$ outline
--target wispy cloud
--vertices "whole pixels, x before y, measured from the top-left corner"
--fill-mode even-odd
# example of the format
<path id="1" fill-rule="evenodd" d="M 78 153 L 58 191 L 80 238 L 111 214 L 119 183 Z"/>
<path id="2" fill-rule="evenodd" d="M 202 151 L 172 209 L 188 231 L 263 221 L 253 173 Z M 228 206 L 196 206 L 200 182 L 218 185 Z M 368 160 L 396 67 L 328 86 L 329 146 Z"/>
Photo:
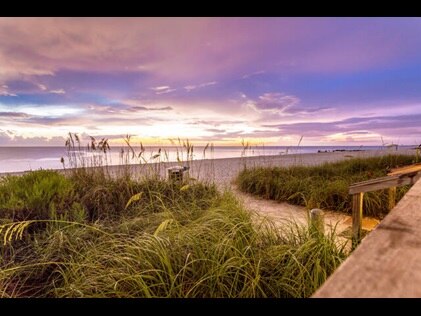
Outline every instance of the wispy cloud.
<path id="1" fill-rule="evenodd" d="M 0 112 L 0 118 L 26 118 L 31 116 L 26 113 L 18 112 Z"/>
<path id="2" fill-rule="evenodd" d="M 260 71 L 258 71 L 243 75 L 241 78 L 243 79 L 247 79 L 253 76 L 260 75 L 260 74 L 264 74 L 266 72 L 262 70 Z"/>
<path id="3" fill-rule="evenodd" d="M 168 86 L 158 86 L 156 87 L 151 87 L 150 89 L 154 90 L 155 92 L 164 91 L 170 89 L 170 87 Z"/>
<path id="4" fill-rule="evenodd" d="M 163 94 L 167 94 L 175 91 L 178 89 L 166 89 L 168 90 L 164 90 L 156 92 L 157 95 Z"/>
<path id="5" fill-rule="evenodd" d="M 264 93 L 263 95 L 259 96 L 257 100 L 250 100 L 246 103 L 248 105 L 258 112 L 263 111 L 268 111 L 281 113 L 300 102 L 300 100 L 298 97 L 291 95 L 287 95 L 283 93 L 275 92 L 271 92 L 269 93 Z"/>
<path id="6" fill-rule="evenodd" d="M 231 120 L 222 119 L 220 120 L 203 120 L 195 118 L 191 121 L 189 121 L 189 124 L 198 125 L 209 125 L 213 126 L 230 125 L 244 123 L 244 121 L 235 119 Z"/>
<path id="7" fill-rule="evenodd" d="M 9 89 L 8 85 L 1 85 L 0 88 L 0 96 L 17 96 L 16 94 L 12 93 L 11 93 L 7 90 Z"/>
<path id="8" fill-rule="evenodd" d="M 42 91 L 46 91 L 48 88 L 43 84 L 37 84 L 38 88 Z"/>
<path id="9" fill-rule="evenodd" d="M 293 106 L 294 107 L 289 107 L 284 111 L 290 114 L 311 114 L 323 112 L 328 111 L 333 111 L 334 109 L 335 108 L 323 106 L 310 108 Z"/>
<path id="10" fill-rule="evenodd" d="M 151 90 L 155 91 L 155 95 L 156 93 L 157 95 L 170 93 L 175 91 L 178 89 L 172 88 L 169 86 L 159 86 L 150 88 Z"/>
<path id="11" fill-rule="evenodd" d="M 64 94 L 66 93 L 64 89 L 57 89 L 55 90 L 51 90 L 48 92 L 55 94 Z"/>
<path id="12" fill-rule="evenodd" d="M 152 107 L 136 106 L 132 106 L 134 107 L 130 107 L 129 110 L 136 111 L 169 111 L 173 110 L 173 108 L 169 106 L 161 107 Z"/>
<path id="13" fill-rule="evenodd" d="M 323 137 L 332 141 L 349 141 L 359 139 L 369 141 L 380 141 L 380 134 L 389 137 L 398 137 L 410 134 L 415 135 L 421 135 L 421 114 L 414 115 L 386 116 L 364 117 L 353 117 L 342 120 L 332 120 L 325 122 L 304 122 L 288 124 L 263 124 L 262 127 L 277 128 L 280 133 L 288 135 L 303 135 L 306 137 Z"/>
<path id="14" fill-rule="evenodd" d="M 184 89 L 188 91 L 189 92 L 196 89 L 214 85 L 218 83 L 215 81 L 209 81 L 211 82 L 206 82 L 201 84 L 195 85 L 190 85 L 184 86 Z"/>

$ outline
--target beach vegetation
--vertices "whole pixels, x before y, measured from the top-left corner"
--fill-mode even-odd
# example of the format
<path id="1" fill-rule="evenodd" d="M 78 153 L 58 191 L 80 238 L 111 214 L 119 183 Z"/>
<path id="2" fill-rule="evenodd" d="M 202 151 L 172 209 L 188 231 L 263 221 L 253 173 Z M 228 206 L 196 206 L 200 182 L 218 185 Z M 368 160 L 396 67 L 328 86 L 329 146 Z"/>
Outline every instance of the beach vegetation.
<path id="1" fill-rule="evenodd" d="M 85 164 L 80 168 L 67 168 L 61 172 L 43 170 L 30 172 L 22 176 L 8 176 L 0 181 L 0 297 L 111 297 L 115 298 L 132 297 L 235 298 L 276 297 L 280 298 L 309 297 L 341 263 L 347 255 L 345 244 L 338 241 L 334 229 L 325 235 L 314 232 L 305 225 L 289 222 L 278 224 L 248 209 L 229 191 L 221 191 L 214 183 L 197 180 L 173 181 L 158 177 L 159 171 L 153 167 L 141 177 L 125 172 L 112 174 L 106 167 L 106 160 L 97 158 L 93 163 L 81 159 L 71 146 L 70 154 L 73 160 Z M 184 142 L 185 148 L 191 160 L 194 149 L 190 143 Z M 79 147 L 79 140 L 73 135 L 69 145 Z M 102 154 L 106 155 L 108 148 L 103 140 Z M 99 144 L 93 142 L 96 151 Z"/>
<path id="2" fill-rule="evenodd" d="M 34 204 L 24 196 L 17 205 L 28 210 L 29 216 L 24 220 L 4 212 L 6 204 L 9 210 L 15 208 L 10 200 L 0 206 L 3 215 L 0 226 L 0 297 L 260 297 L 308 297 L 318 288 L 346 257 L 345 246 L 338 243 L 333 232 L 327 235 L 314 235 L 304 226 L 286 222 L 281 228 L 269 220 L 249 211 L 229 192 L 220 192 L 212 185 L 200 183 L 185 185 L 154 179 L 129 182 L 125 179 L 110 180 L 106 183 L 99 183 L 90 178 L 91 190 L 83 190 L 73 180 L 57 173 L 42 174 L 68 184 L 72 192 L 63 213 L 71 213 L 76 204 L 85 216 L 41 217 L 33 216 L 38 210 L 38 204 Z M 49 198 L 50 203 L 57 203 L 66 196 L 58 195 Z M 17 177 L 8 179 L 5 185 L 19 181 Z M 47 209 L 48 205 L 39 204 Z"/>
<path id="3" fill-rule="evenodd" d="M 237 184 L 242 191 L 273 200 L 286 202 L 296 205 L 305 206 L 309 209 L 316 208 L 351 213 L 352 205 L 352 197 L 348 194 L 350 184 L 385 176 L 394 168 L 411 164 L 415 162 L 416 157 L 408 155 L 385 155 L 387 156 L 364 158 L 353 158 L 348 160 L 314 166 L 302 166 L 296 165 L 288 167 L 260 167 L 246 168 L 240 172 L 236 180 Z M 365 215 L 381 218 L 388 214 L 388 194 L 386 189 L 372 192 L 365 193 L 363 209 Z M 410 186 L 397 187 L 396 197 L 398 202 L 408 190 Z"/>

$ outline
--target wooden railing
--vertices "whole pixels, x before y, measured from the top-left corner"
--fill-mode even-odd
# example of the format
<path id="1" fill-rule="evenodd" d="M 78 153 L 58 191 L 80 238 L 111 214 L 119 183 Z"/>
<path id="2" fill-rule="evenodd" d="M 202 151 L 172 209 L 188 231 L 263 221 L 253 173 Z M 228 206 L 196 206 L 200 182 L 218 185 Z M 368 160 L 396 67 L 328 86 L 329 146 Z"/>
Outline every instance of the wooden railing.
<path id="1" fill-rule="evenodd" d="M 421 298 L 421 180 L 418 180 L 393 209 L 347 258 L 315 293 L 312 297 L 321 298 Z"/>
<path id="2" fill-rule="evenodd" d="M 352 248 L 354 249 L 359 243 L 361 239 L 363 208 L 363 201 L 364 193 L 388 188 L 389 200 L 388 206 L 390 211 L 395 206 L 396 198 L 396 187 L 414 184 L 421 176 L 421 164 L 414 164 L 412 165 L 392 170 L 387 176 L 375 179 L 352 184 L 349 188 L 349 192 L 352 196 Z"/>

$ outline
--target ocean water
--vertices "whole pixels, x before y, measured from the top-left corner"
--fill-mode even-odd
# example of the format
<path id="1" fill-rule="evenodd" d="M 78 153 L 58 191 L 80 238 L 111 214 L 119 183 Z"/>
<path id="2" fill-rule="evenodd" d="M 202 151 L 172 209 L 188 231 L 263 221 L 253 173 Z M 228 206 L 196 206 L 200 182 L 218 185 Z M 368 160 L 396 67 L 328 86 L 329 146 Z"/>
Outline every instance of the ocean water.
<path id="1" fill-rule="evenodd" d="M 64 169 L 60 159 L 64 157 L 64 163 L 66 168 L 71 167 L 68 157 L 68 153 L 65 147 L 0 147 L 0 173 L 13 172 L 42 169 Z M 196 146 L 193 152 L 193 159 L 212 159 L 240 157 L 244 155 L 248 157 L 252 156 L 283 155 L 293 154 L 316 153 L 320 151 L 349 150 L 376 150 L 381 149 L 381 146 L 302 146 L 298 147 L 294 146 L 254 146 L 244 152 L 242 147 L 238 146 L 215 146 L 212 153 L 209 147 L 203 154 L 204 147 Z M 86 161 L 99 160 L 110 165 L 118 165 L 127 162 L 131 164 L 140 163 L 138 158 L 132 159 L 131 154 L 127 161 L 127 147 L 117 147 L 113 147 L 106 155 L 97 153 L 88 152 L 84 150 L 69 153 L 81 157 L 85 157 Z M 176 147 L 161 147 L 161 153 L 159 157 L 153 159 L 152 157 L 158 153 L 159 147 L 147 147 L 143 155 L 148 162 L 169 161 L 177 161 L 177 151 Z M 180 148 L 178 148 L 180 159 L 186 160 L 186 152 L 182 153 Z M 400 146 L 400 148 L 411 148 L 411 146 Z M 137 154 L 141 148 L 134 148 Z M 121 152 L 122 148 L 126 151 L 122 156 Z"/>

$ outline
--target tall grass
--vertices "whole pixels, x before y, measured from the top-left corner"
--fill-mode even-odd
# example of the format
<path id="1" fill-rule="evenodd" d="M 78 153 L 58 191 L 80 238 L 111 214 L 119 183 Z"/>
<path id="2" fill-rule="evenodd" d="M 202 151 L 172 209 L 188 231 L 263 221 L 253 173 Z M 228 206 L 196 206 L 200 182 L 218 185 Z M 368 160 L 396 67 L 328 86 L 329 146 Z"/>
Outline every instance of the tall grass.
<path id="1" fill-rule="evenodd" d="M 0 247 L 2 254 L 0 265 L 0 296 L 5 297 L 247 297 L 309 297 L 345 258 L 344 249 L 335 243 L 334 235 L 313 235 L 306 228 L 291 224 L 285 226 L 280 230 L 268 220 L 256 222 L 231 194 L 226 192 L 213 201 L 208 208 L 198 209 L 194 212 L 185 213 L 183 208 L 167 209 L 157 213 L 144 213 L 140 216 L 126 217 L 118 221 L 81 225 L 77 223 L 52 221 L 46 231 L 29 236 L 24 234 L 21 241 L 18 235 Z"/>
<path id="2" fill-rule="evenodd" d="M 390 155 L 381 157 L 365 158 L 358 158 L 332 163 L 326 163 L 322 165 L 309 167 L 301 166 L 264 168 L 264 167 L 244 169 L 237 178 L 237 183 L 242 191 L 279 201 L 285 201 L 293 204 L 305 206 L 309 208 L 320 208 L 350 213 L 352 208 L 351 197 L 348 193 L 349 186 L 354 183 L 384 176 L 393 168 L 413 163 L 416 159 L 412 156 L 400 155 Z M 386 190 L 365 193 L 363 209 L 366 215 L 378 217 L 383 217 L 388 211 L 388 198 Z M 397 187 L 397 201 L 408 191 L 410 186 Z"/>
<path id="3" fill-rule="evenodd" d="M 99 141 L 90 135 L 90 141 L 84 146 L 81 145 L 82 141 L 78 134 L 74 133 L 69 133 L 65 144 L 67 151 L 67 160 L 62 156 L 61 161 L 65 170 L 74 177 L 80 177 L 81 181 L 88 176 L 102 177 L 102 179 L 113 177 L 124 178 L 133 178 L 135 174 L 137 178 L 152 178 L 161 179 L 166 177 L 165 171 L 168 166 L 176 164 L 186 166 L 191 171 L 186 173 L 186 180 L 209 182 L 214 181 L 215 173 L 213 162 L 214 150 L 214 143 L 207 143 L 202 150 L 198 151 L 188 139 L 183 140 L 179 138 L 175 139 L 169 139 L 170 144 L 174 147 L 176 155 L 175 161 L 170 160 L 170 156 L 166 149 L 160 147 L 156 151 L 152 148 L 145 147 L 141 141 L 136 146 L 133 142 L 131 135 L 124 136 L 124 146 L 120 147 L 119 152 L 119 163 L 117 168 L 111 168 L 111 149 L 107 138 L 103 138 Z M 206 176 L 201 180 L 203 159 L 212 159 L 209 167 L 205 170 Z M 199 156 L 202 159 L 196 164 L 192 164 L 192 161 Z M 194 174 L 194 178 L 189 176 L 189 174 Z"/>
<path id="4" fill-rule="evenodd" d="M 345 258 L 344 245 L 339 245 L 333 232 L 328 235 L 315 234 L 304 226 L 288 223 L 281 227 L 248 211 L 230 192 L 219 192 L 214 184 L 197 181 L 182 183 L 166 180 L 156 175 L 161 171 L 151 167 L 147 177 L 133 177 L 128 167 L 122 174 L 111 174 L 106 157 L 80 155 L 80 139 L 70 133 L 67 145 L 72 168 L 67 168 L 65 173 L 44 170 L 31 172 L 20 177 L 8 177 L 0 181 L 0 297 L 264 297 L 308 297 L 317 289 Z M 106 155 L 109 149 L 107 140 L 92 139 L 88 149 Z M 122 159 L 143 158 L 144 150 L 136 154 L 127 135 L 127 147 L 123 150 Z M 183 143 L 179 140 L 181 154 L 185 149 L 187 161 L 193 159 L 193 146 L 187 141 Z M 159 151 L 153 159 L 158 159 L 165 151 Z M 211 155 L 214 147 L 210 143 Z"/>

